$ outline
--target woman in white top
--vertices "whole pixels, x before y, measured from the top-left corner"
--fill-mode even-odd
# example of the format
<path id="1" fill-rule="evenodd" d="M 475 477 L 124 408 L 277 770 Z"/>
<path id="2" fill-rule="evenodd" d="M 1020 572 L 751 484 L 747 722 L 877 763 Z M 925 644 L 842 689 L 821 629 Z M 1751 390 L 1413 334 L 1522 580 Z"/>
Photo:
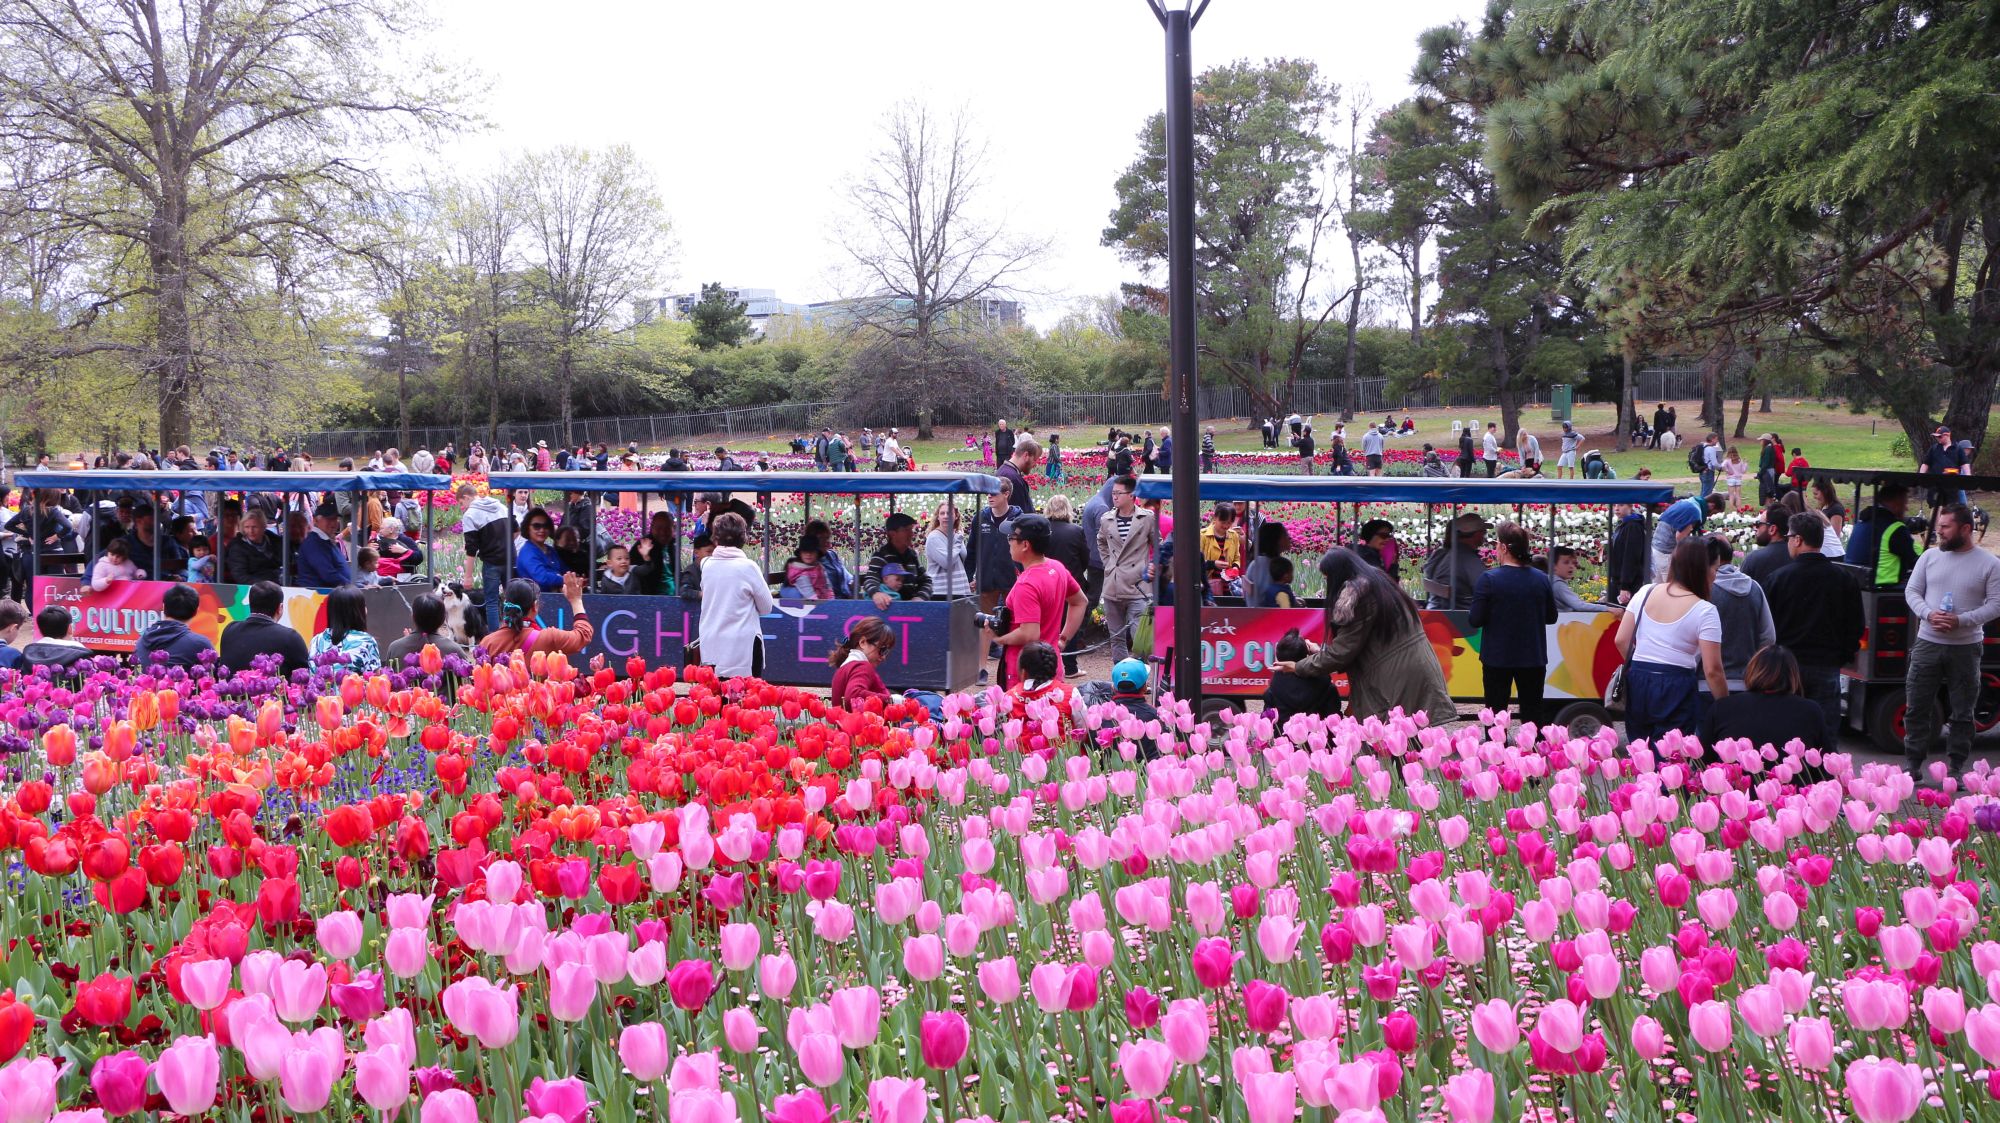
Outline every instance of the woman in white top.
<path id="1" fill-rule="evenodd" d="M 767 576 L 761 566 L 743 552 L 748 526 L 739 514 L 725 513 L 713 519 L 709 532 L 716 549 L 700 563 L 702 596 L 699 632 L 702 663 L 713 666 L 722 679 L 761 674 L 763 667 L 762 616 L 775 610 Z"/>
<path id="2" fill-rule="evenodd" d="M 934 511 L 932 522 L 924 542 L 925 564 L 932 578 L 932 597 L 946 599 L 970 595 L 971 585 L 965 566 L 967 539 L 964 529 L 959 526 L 955 510 L 950 504 L 940 504 Z"/>
<path id="3" fill-rule="evenodd" d="M 1671 730 L 1694 734 L 1711 698 L 1718 700 L 1729 696 L 1721 652 L 1722 628 L 1720 615 L 1708 599 L 1716 568 L 1704 538 L 1695 535 L 1678 544 L 1671 557 L 1666 582 L 1646 585 L 1632 599 L 1632 610 L 1625 613 L 1615 640 L 1626 661 L 1626 731 L 1628 740 L 1654 740 Z"/>

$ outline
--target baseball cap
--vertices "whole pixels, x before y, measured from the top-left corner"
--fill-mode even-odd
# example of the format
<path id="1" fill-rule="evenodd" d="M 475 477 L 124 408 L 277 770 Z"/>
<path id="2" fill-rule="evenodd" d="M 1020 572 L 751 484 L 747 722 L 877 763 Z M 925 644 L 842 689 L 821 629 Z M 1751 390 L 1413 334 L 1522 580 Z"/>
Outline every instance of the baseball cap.
<path id="1" fill-rule="evenodd" d="M 1112 669 L 1111 680 L 1114 686 L 1121 690 L 1142 690 L 1146 685 L 1150 677 L 1145 663 L 1139 659 L 1129 657 L 1118 662 Z"/>
<path id="2" fill-rule="evenodd" d="M 907 576 L 910 571 L 899 563 L 889 562 L 884 565 L 881 570 L 881 576 L 885 578 L 895 576 Z"/>
<path id="3" fill-rule="evenodd" d="M 339 518 L 339 508 L 332 502 L 322 502 L 314 511 L 314 518 Z"/>

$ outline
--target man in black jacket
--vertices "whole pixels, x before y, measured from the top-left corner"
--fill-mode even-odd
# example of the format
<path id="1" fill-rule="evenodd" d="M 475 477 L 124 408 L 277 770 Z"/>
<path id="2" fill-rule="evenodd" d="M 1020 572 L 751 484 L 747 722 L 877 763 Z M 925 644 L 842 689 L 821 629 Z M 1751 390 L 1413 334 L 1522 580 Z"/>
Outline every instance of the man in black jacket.
<path id="1" fill-rule="evenodd" d="M 886 610 L 899 598 L 882 585 L 882 568 L 892 562 L 901 565 L 906 572 L 900 591 L 900 600 L 928 599 L 931 591 L 930 577 L 923 567 L 921 557 L 912 544 L 917 521 L 907 513 L 897 512 L 887 516 L 884 525 L 884 542 L 871 555 L 861 577 L 859 589 L 862 597 L 871 599 L 879 610 Z"/>
<path id="2" fill-rule="evenodd" d="M 262 580 L 252 585 L 247 596 L 249 615 L 226 626 L 220 638 L 219 662 L 234 673 L 248 670 L 257 655 L 274 654 L 280 657 L 280 674 L 288 678 L 292 673 L 309 666 L 309 654 L 305 640 L 297 631 L 276 619 L 283 607 L 284 595 L 282 588 L 272 581 Z"/>
<path id="3" fill-rule="evenodd" d="M 1857 578 L 1821 553 L 1826 523 L 1815 513 L 1792 515 L 1786 540 L 1793 560 L 1770 579 L 1767 596 L 1779 645 L 1790 650 L 1799 663 L 1805 696 L 1819 706 L 1834 737 L 1841 726 L 1839 671 L 1858 651 L 1866 626 Z"/>
<path id="4" fill-rule="evenodd" d="M 510 569 L 515 532 L 512 512 L 508 505 L 492 495 L 480 496 L 477 484 L 461 483 L 456 490 L 457 498 L 467 506 L 460 522 L 467 557 L 478 559 L 481 564 L 481 590 L 489 632 L 498 629 L 501 592 Z"/>
<path id="5" fill-rule="evenodd" d="M 149 669 L 156 661 L 168 666 L 190 667 L 194 665 L 202 654 L 214 651 L 214 647 L 206 637 L 188 627 L 201 607 L 199 593 L 186 583 L 178 583 L 165 592 L 162 599 L 163 616 L 147 627 L 140 637 L 133 651 L 133 663 L 141 669 Z"/>
<path id="6" fill-rule="evenodd" d="M 1748 553 L 1739 568 L 1762 587 L 1768 596 L 1772 591 L 1772 583 L 1777 574 L 1792 563 L 1794 552 L 1791 547 L 1789 529 L 1793 511 L 1783 504 L 1774 504 L 1767 508 L 1764 518 L 1755 529 L 1757 548 Z"/>
<path id="7" fill-rule="evenodd" d="M 1651 559 L 1646 514 L 1643 506 L 1635 504 L 1629 507 L 1614 531 L 1606 557 L 1607 601 L 1621 605 L 1629 603 L 1633 595 L 1650 580 Z"/>
<path id="8" fill-rule="evenodd" d="M 92 652 L 82 644 L 69 638 L 73 620 L 68 609 L 52 605 L 43 609 L 35 618 L 39 638 L 22 648 L 22 666 L 29 668 L 48 665 L 59 674 L 68 673 L 76 663 L 91 656 Z"/>

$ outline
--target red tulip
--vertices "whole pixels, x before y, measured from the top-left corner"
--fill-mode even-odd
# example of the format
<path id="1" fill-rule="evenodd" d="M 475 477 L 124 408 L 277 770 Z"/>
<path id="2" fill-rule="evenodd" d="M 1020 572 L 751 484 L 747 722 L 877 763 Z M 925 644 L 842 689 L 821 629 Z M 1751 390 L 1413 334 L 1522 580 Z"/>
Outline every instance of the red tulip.
<path id="1" fill-rule="evenodd" d="M 4 1065 L 23 1050 L 37 1023 L 37 1019 L 31 1008 L 15 999 L 12 990 L 0 991 L 0 1065 Z"/>
<path id="2" fill-rule="evenodd" d="M 129 869 L 110 881 L 98 882 L 93 887 L 93 894 L 101 906 L 118 915 L 128 914 L 146 903 L 147 879 L 143 871 L 136 869 Z"/>
<path id="3" fill-rule="evenodd" d="M 642 883 L 636 863 L 620 865 L 607 865 L 600 870 L 597 880 L 598 888 L 606 903 L 614 907 L 629 904 L 637 900 L 642 892 Z"/>
<path id="4" fill-rule="evenodd" d="M 185 869 L 185 854 L 178 843 L 169 842 L 144 846 L 139 853 L 138 859 L 147 879 L 154 885 L 164 887 L 178 882 Z"/>
<path id="5" fill-rule="evenodd" d="M 345 805 L 335 808 L 324 816 L 323 827 L 333 845 L 342 848 L 349 848 L 363 844 L 372 836 L 374 824 L 371 816 L 362 808 L 352 805 Z"/>
<path id="6" fill-rule="evenodd" d="M 289 878 L 268 878 L 259 884 L 256 903 L 258 915 L 267 935 L 275 934 L 277 927 L 297 919 L 300 914 L 300 889 L 296 880 Z"/>
<path id="7" fill-rule="evenodd" d="M 78 1016 L 90 1024 L 105 1027 L 123 1024 L 130 1014 L 133 1001 L 133 981 L 129 977 L 113 975 L 107 972 L 77 986 L 75 1006 Z"/>

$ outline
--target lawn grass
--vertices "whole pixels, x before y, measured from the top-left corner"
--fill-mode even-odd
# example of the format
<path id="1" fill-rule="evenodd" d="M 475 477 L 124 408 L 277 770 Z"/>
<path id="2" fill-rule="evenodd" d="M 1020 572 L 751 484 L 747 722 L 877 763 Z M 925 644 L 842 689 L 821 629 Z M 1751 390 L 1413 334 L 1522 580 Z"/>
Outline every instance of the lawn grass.
<path id="1" fill-rule="evenodd" d="M 1891 454 L 1891 444 L 1902 432 L 1897 423 L 1884 417 L 1852 414 L 1845 406 L 1829 406 L 1814 400 L 1776 400 L 1768 415 L 1751 408 L 1743 440 L 1725 439 L 1725 447 L 1735 444 L 1754 472 L 1760 450 L 1759 433 L 1774 430 L 1790 449 L 1803 448 L 1810 463 L 1821 468 L 1856 469 L 1915 468 Z M 1655 479 L 1690 480 L 1685 446 L 1675 450 L 1614 452 L 1616 419 L 1613 405 L 1581 405 L 1575 412 L 1576 427 L 1586 435 L 1582 448 L 1601 450 L 1622 479 L 1631 479 L 1642 466 L 1651 469 Z M 1392 439 L 1392 448 L 1415 448 L 1427 441 L 1436 444 L 1448 462 L 1456 455 L 1452 420 L 1470 422 L 1482 433 L 1485 422 L 1499 419 L 1496 408 L 1409 411 L 1419 429 L 1416 437 Z M 913 450 L 921 468 L 938 468 L 979 457 L 965 448 L 964 437 L 991 431 L 957 427 L 937 429 L 935 440 L 915 441 Z M 1219 451 L 1261 451 L 1261 437 L 1246 418 L 1204 419 L 1215 428 Z M 1522 426 L 1539 437 L 1546 458 L 1552 462 L 1559 451 L 1560 424 L 1550 419 L 1548 409 L 1538 407 L 1522 415 Z M 1062 432 L 1066 449 L 1090 448 L 1102 441 L 1108 425 L 1096 424 Z M 722 440 L 732 448 L 784 452 L 790 434 L 776 434 L 760 439 L 737 436 Z M 1677 402 L 1678 432 L 1684 437 L 1701 435 L 1697 402 Z M 1319 451 L 1324 452 L 1334 419 L 1325 416 L 1314 419 Z M 1725 433 L 1734 433 L 1737 403 L 1729 404 Z M 1049 431 L 1028 419 L 1018 424 L 1046 439 Z M 706 437 L 689 440 L 690 447 L 709 447 L 715 439 Z M 1349 440 L 1350 451 L 1358 455 L 1358 431 Z M 1142 431 L 1146 426 L 1121 424 L 1120 429 Z M 1642 403 L 1648 417 L 1655 403 Z"/>

